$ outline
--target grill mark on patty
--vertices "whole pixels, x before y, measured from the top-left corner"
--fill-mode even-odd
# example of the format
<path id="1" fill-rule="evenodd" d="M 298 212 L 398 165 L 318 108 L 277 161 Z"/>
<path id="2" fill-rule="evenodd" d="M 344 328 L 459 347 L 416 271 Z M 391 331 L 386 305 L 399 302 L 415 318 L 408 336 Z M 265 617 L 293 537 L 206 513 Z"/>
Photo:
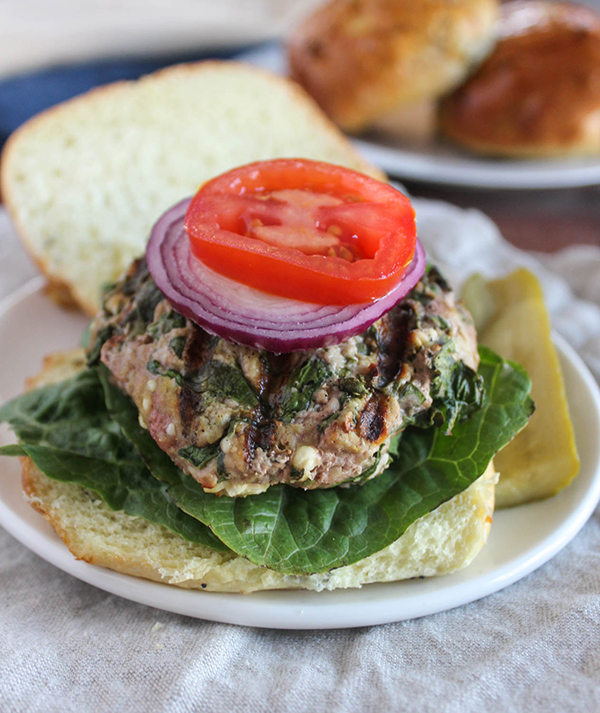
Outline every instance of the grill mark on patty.
<path id="1" fill-rule="evenodd" d="M 371 442 L 376 443 L 384 439 L 387 435 L 386 418 L 388 410 L 388 398 L 382 393 L 375 393 L 369 400 L 358 418 L 357 429 L 360 436 Z"/>
<path id="2" fill-rule="evenodd" d="M 179 396 L 179 412 L 182 428 L 182 435 L 185 440 L 189 439 L 192 443 L 196 444 L 195 429 L 190 427 L 193 426 L 194 420 L 199 410 L 200 404 L 202 400 L 202 395 L 185 385 L 180 389 Z"/>
<path id="3" fill-rule="evenodd" d="M 261 400 L 268 403 L 273 407 L 279 405 L 273 402 L 273 397 L 279 400 L 283 386 L 290 376 L 300 361 L 300 356 L 296 353 L 275 354 L 268 352 L 262 352 L 261 357 L 261 372 L 258 384 L 258 389 Z"/>
<path id="4" fill-rule="evenodd" d="M 264 452 L 268 452 L 274 444 L 276 433 L 277 435 L 277 425 L 272 419 L 266 421 L 252 422 L 245 431 L 244 454 L 246 462 L 250 463 L 254 458 L 258 448 L 262 449 Z"/>
<path id="5" fill-rule="evenodd" d="M 378 348 L 377 361 L 377 368 L 378 374 L 374 386 L 382 388 L 397 378 L 402 368 L 407 350 L 408 335 L 413 327 L 415 317 L 413 309 L 409 306 L 402 305 L 395 310 L 386 314 L 379 322 L 376 336 Z"/>
<path id="6" fill-rule="evenodd" d="M 209 334 L 202 329 L 192 329 L 188 334 L 184 352 L 182 356 L 186 366 L 186 373 L 199 371 L 212 359 L 215 348 L 218 342 L 218 338 Z"/>
<path id="7" fill-rule="evenodd" d="M 256 381 L 256 386 L 257 392 L 261 401 L 266 401 L 269 390 L 269 380 L 270 382 L 268 359 L 266 355 L 263 352 L 260 357 L 259 375 Z"/>

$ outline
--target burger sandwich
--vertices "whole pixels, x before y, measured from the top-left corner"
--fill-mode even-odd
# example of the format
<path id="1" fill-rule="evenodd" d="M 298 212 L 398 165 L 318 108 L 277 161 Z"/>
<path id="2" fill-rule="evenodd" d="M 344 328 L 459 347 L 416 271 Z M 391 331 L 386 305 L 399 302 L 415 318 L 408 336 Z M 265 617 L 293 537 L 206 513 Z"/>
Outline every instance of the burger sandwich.
<path id="1" fill-rule="evenodd" d="M 522 368 L 477 345 L 472 319 L 437 268 L 429 264 L 417 237 L 414 211 L 407 197 L 389 185 L 351 169 L 305 158 L 254 162 L 223 173 L 165 212 L 153 226 L 146 251 L 103 294 L 102 305 L 85 338 L 85 349 L 51 356 L 28 392 L 0 408 L 0 420 L 9 422 L 20 443 L 0 449 L 1 454 L 22 456 L 24 492 L 79 558 L 124 572 L 191 588 L 228 591 L 286 588 L 330 589 L 448 572 L 467 565 L 485 542 L 491 521 L 495 475 L 492 459 L 526 424 L 533 411 L 529 378 Z"/>

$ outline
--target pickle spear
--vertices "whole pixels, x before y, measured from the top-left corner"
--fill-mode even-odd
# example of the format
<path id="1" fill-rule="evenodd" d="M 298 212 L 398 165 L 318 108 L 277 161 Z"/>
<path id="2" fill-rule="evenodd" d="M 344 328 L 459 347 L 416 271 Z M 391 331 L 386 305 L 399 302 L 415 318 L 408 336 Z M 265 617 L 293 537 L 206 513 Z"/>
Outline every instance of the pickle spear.
<path id="1" fill-rule="evenodd" d="M 551 329 L 541 287 L 536 277 L 528 270 L 520 269 L 506 277 L 488 282 L 478 274 L 469 279 L 463 289 L 462 297 L 473 316 L 478 332 L 478 342 L 494 349 L 505 358 L 518 362 L 528 371 L 532 381 L 532 396 L 537 408 L 526 428 L 494 458 L 495 467 L 501 474 L 496 490 L 496 503 L 498 508 L 509 507 L 553 496 L 569 484 L 579 471 L 579 461 L 559 361 L 551 339 Z"/>

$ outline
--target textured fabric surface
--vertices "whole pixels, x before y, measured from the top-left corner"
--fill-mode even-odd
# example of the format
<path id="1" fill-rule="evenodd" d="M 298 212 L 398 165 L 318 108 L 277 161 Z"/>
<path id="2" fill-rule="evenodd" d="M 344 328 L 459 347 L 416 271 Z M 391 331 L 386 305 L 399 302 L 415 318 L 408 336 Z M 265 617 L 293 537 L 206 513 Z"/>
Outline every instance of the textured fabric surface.
<path id="1" fill-rule="evenodd" d="M 363 629 L 314 632 L 269 631 L 204 622 L 138 605 L 96 589 L 57 570 L 0 530 L 0 642 L 0 711 L 133 711 L 181 713 L 191 711 L 365 711 L 551 712 L 600 710 L 600 516 L 597 511 L 575 540 L 546 565 L 514 585 L 479 602 L 419 620 Z M 466 212 L 442 203 L 417 201 L 420 234 L 433 260 L 443 256 L 447 272 L 458 281 L 474 271 L 500 275 L 517 264 L 526 264 L 542 277 L 555 327 L 576 347 L 600 379 L 600 249 L 578 248 L 538 259 L 505 244 L 492 223 L 476 211 Z M 0 298 L 35 274 L 35 269 L 24 256 L 4 216 L 0 212 Z"/>

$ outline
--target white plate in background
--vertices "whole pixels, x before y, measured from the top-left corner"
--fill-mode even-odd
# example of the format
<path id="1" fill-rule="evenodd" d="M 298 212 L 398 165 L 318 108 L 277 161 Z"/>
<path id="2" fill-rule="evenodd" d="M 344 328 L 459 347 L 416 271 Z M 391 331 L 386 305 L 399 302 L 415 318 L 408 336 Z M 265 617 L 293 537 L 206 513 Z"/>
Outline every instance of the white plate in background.
<path id="1" fill-rule="evenodd" d="M 366 626 L 419 617 L 451 609 L 491 594 L 526 576 L 561 550 L 579 531 L 593 512 L 600 498 L 600 395 L 597 384 L 579 357 L 562 339 L 556 338 L 564 374 L 581 462 L 581 472 L 570 487 L 552 499 L 496 513 L 488 544 L 469 567 L 457 573 L 436 578 L 367 585 L 362 588 L 319 593 L 299 591 L 259 592 L 247 595 L 211 593 L 187 590 L 121 574 L 76 560 L 45 520 L 24 501 L 20 485 L 20 467 L 16 458 L 0 457 L 0 523 L 11 535 L 48 562 L 83 581 L 136 602 L 188 616 L 234 624 L 286 629 L 321 629 Z M 76 345 L 87 321 L 81 315 L 58 308 L 42 293 L 42 279 L 37 278 L 0 304 L 0 393 L 5 400 L 21 392 L 25 378 L 39 371 L 43 357 L 48 352 Z M 15 441 L 6 426 L 0 426 L 0 445 Z"/>
<path id="2" fill-rule="evenodd" d="M 352 139 L 356 146 L 367 159 L 394 177 L 406 180 L 415 180 L 429 183 L 480 188 L 511 189 L 536 189 L 565 188 L 600 184 L 600 158 L 572 158 L 539 160 L 491 159 L 464 152 L 448 143 L 437 139 L 415 146 L 407 146 L 383 137 L 369 139 Z M 284 75 L 287 70 L 282 47 L 278 44 L 269 44 L 238 56 L 242 60 Z"/>

